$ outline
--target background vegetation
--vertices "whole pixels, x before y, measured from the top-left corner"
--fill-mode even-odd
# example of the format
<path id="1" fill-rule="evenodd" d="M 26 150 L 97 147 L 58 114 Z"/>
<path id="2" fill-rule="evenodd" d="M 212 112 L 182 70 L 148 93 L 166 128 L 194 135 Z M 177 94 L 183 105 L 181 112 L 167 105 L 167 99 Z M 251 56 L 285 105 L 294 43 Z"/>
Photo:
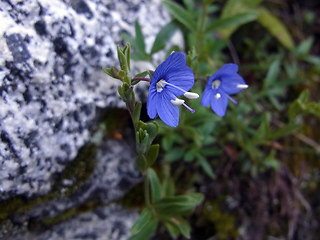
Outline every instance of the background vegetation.
<path id="1" fill-rule="evenodd" d="M 320 112 L 319 92 L 320 72 L 319 11 L 320 7 L 318 1 L 253 0 L 203 1 L 184 0 L 175 2 L 164 0 L 163 4 L 172 15 L 173 21 L 160 31 L 150 53 L 145 50 L 144 38 L 139 23 L 136 23 L 136 37 L 125 35 L 124 39 L 130 42 L 134 51 L 132 59 L 151 61 L 153 54 L 166 47 L 168 54 L 173 50 L 187 52 L 188 65 L 194 70 L 196 79 L 195 90 L 200 94 L 204 88 L 207 78 L 225 63 L 231 62 L 238 63 L 240 71 L 250 88 L 236 95 L 237 105 L 229 104 L 226 116 L 222 118 L 215 115 L 210 108 L 200 107 L 200 100 L 187 103 L 198 110 L 194 115 L 182 110 L 180 114 L 180 122 L 178 128 L 168 128 L 159 120 L 160 134 L 156 139 L 161 147 L 156 167 L 156 171 L 164 186 L 170 182 L 173 193 L 199 192 L 204 195 L 204 200 L 187 219 L 191 227 L 191 239 L 243 239 L 247 240 L 278 239 L 316 239 L 320 237 L 319 224 L 319 163 L 320 146 L 318 141 Z M 167 226 L 158 228 L 153 239 L 182 239 L 187 236 L 181 229 L 175 232 Z M 184 46 L 168 46 L 167 42 L 176 30 L 183 32 Z"/>

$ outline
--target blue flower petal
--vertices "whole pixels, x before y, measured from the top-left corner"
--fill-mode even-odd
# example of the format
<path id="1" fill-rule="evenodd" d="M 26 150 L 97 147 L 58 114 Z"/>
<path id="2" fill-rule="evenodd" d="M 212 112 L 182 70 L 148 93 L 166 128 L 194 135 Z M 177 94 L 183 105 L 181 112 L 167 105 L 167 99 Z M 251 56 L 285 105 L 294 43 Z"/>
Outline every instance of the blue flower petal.
<path id="1" fill-rule="evenodd" d="M 188 66 L 183 66 L 185 67 L 180 67 L 180 69 L 173 69 L 175 68 L 169 69 L 169 70 L 166 75 L 165 81 L 174 85 L 184 90 L 185 91 L 189 91 L 192 87 L 194 83 L 194 75 L 192 71 Z M 175 95 L 179 96 L 185 93 L 184 92 L 172 86 L 166 84 L 166 88 Z"/>
<path id="2" fill-rule="evenodd" d="M 154 119 L 156 117 L 157 111 L 157 103 L 158 97 L 157 95 L 156 84 L 152 84 L 154 85 L 150 85 L 149 92 L 149 94 L 147 102 L 147 110 L 148 116 L 152 119 Z"/>
<path id="3" fill-rule="evenodd" d="M 157 104 L 157 111 L 159 116 L 162 121 L 168 125 L 173 127 L 177 127 L 179 122 L 179 108 L 171 103 L 170 100 L 172 100 L 170 96 L 170 95 L 165 92 L 162 93 L 164 94 L 159 95 L 159 101 Z"/>
<path id="4" fill-rule="evenodd" d="M 207 87 L 206 87 L 204 91 L 202 96 L 201 101 L 202 106 L 206 107 L 209 106 L 211 99 L 212 98 L 214 97 L 213 90 L 214 89 L 211 89 Z"/>
<path id="5" fill-rule="evenodd" d="M 222 90 L 229 95 L 237 93 L 243 89 L 237 87 L 238 84 L 246 84 L 242 77 L 238 74 L 235 74 L 235 75 L 227 77 L 222 78 L 222 80 L 220 88 Z"/>
<path id="6" fill-rule="evenodd" d="M 184 54 L 179 52 L 175 52 L 171 54 L 170 54 L 164 62 L 159 65 L 153 74 L 153 75 L 151 79 L 151 83 L 156 82 L 157 82 L 162 79 L 166 79 L 165 78 L 167 74 L 171 69 L 175 69 L 181 71 L 181 69 L 184 69 L 186 63 L 186 59 Z"/>
<path id="7" fill-rule="evenodd" d="M 211 107 L 214 112 L 219 116 L 222 117 L 224 116 L 227 108 L 228 103 L 228 99 L 227 94 L 226 95 L 223 91 L 219 91 L 219 92 L 221 96 L 219 99 L 217 99 L 213 96 L 212 98 L 211 96 Z"/>
<path id="8" fill-rule="evenodd" d="M 237 64 L 232 63 L 228 63 L 224 65 L 216 72 L 216 74 L 223 75 L 229 75 L 234 74 L 238 72 L 238 68 Z"/>
<path id="9" fill-rule="evenodd" d="M 214 80 L 220 80 L 224 77 L 231 76 L 237 73 L 238 69 L 238 67 L 237 65 L 232 63 L 228 63 L 221 67 L 218 71 L 211 75 L 207 83 L 207 85 L 211 85 Z"/>

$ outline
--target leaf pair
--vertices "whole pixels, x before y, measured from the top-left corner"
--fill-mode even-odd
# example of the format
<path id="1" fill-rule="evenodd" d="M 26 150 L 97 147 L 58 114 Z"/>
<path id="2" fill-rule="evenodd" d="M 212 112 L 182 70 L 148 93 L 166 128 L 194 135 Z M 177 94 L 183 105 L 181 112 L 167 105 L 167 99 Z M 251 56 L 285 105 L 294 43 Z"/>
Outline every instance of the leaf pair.
<path id="1" fill-rule="evenodd" d="M 204 199 L 202 194 L 193 193 L 184 195 L 174 196 L 172 191 L 172 187 L 168 180 L 164 180 L 162 185 L 155 171 L 149 168 L 147 172 L 147 177 L 150 183 L 151 193 L 151 206 L 143 210 L 140 216 L 131 229 L 132 236 L 130 240 L 140 239 L 139 240 L 149 239 L 155 231 L 159 222 L 163 222 L 170 235 L 174 238 L 181 234 L 187 238 L 190 238 L 190 234 L 191 228 L 189 223 L 181 216 L 192 212 L 197 205 Z"/>

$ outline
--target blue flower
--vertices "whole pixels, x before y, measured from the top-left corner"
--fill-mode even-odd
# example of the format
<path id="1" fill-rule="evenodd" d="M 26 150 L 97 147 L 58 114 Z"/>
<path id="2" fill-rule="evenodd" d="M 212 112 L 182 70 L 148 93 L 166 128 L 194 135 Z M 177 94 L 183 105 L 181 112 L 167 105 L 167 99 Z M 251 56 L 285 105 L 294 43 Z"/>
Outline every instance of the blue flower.
<path id="1" fill-rule="evenodd" d="M 237 93 L 243 89 L 247 88 L 248 86 L 243 79 L 238 73 L 238 66 L 235 64 L 230 63 L 226 64 L 209 78 L 203 94 L 202 96 L 201 103 L 204 107 L 208 107 L 210 103 L 212 109 L 218 116 L 223 117 L 226 111 L 228 103 L 229 98 L 233 103 L 237 104 L 238 103 L 229 96 L 229 95 Z"/>
<path id="2" fill-rule="evenodd" d="M 179 120 L 179 105 L 183 105 L 193 113 L 195 111 L 187 106 L 182 99 L 178 99 L 177 97 L 183 95 L 189 99 L 193 99 L 199 97 L 197 93 L 186 92 L 191 89 L 194 83 L 194 76 L 192 71 L 186 64 L 186 59 L 184 53 L 175 52 L 168 56 L 166 60 L 158 66 L 153 75 L 150 82 L 149 94 L 147 104 L 147 111 L 148 115 L 151 119 L 155 118 L 158 113 L 160 119 L 168 125 L 174 127 L 178 126 Z"/>

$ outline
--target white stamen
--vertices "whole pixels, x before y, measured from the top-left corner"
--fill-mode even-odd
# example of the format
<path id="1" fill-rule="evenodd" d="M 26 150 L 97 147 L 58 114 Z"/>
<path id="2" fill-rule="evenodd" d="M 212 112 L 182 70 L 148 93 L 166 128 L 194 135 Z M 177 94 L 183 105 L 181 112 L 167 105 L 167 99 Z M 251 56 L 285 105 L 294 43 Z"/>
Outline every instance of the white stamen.
<path id="1" fill-rule="evenodd" d="M 161 92 L 165 86 L 166 84 L 165 80 L 161 80 L 159 81 L 158 81 L 156 86 L 157 88 L 157 92 Z"/>
<path id="2" fill-rule="evenodd" d="M 244 89 L 248 88 L 248 85 L 246 84 L 239 84 L 238 83 L 237 88 Z"/>
<path id="3" fill-rule="evenodd" d="M 197 93 L 189 92 L 185 92 L 184 95 L 186 98 L 191 99 L 195 99 L 199 98 L 199 95 Z"/>
<path id="4" fill-rule="evenodd" d="M 214 96 L 215 98 L 216 99 L 222 98 L 221 97 L 220 93 L 218 93 Z"/>
<path id="5" fill-rule="evenodd" d="M 176 106 L 182 105 L 185 101 L 181 99 L 176 98 L 175 100 L 171 100 L 171 103 Z"/>
<path id="6" fill-rule="evenodd" d="M 218 79 L 212 82 L 212 89 L 218 89 L 221 84 L 221 81 Z"/>

